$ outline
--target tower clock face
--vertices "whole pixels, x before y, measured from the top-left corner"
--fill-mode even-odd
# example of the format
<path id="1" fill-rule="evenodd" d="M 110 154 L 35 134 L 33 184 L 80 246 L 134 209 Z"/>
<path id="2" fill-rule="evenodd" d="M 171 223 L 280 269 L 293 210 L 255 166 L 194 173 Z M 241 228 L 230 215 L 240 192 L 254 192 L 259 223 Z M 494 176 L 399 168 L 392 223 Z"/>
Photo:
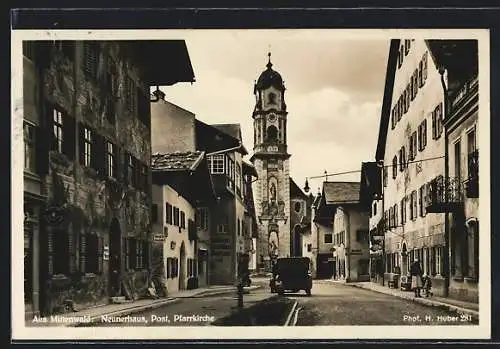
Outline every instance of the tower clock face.
<path id="1" fill-rule="evenodd" d="M 268 118 L 269 121 L 271 122 L 275 122 L 276 120 L 276 115 L 274 114 L 270 114 Z"/>

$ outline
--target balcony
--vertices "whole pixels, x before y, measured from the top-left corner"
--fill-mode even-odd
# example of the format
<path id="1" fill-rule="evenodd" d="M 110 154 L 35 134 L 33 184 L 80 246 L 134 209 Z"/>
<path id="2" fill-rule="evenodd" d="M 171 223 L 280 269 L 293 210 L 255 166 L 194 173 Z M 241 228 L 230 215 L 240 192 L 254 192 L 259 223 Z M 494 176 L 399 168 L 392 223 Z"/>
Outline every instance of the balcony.
<path id="1" fill-rule="evenodd" d="M 467 198 L 479 198 L 479 170 L 478 149 L 468 154 L 468 168 L 469 178 L 465 182 L 465 190 Z"/>
<path id="2" fill-rule="evenodd" d="M 464 199 L 464 187 L 460 179 L 461 178 L 445 178 L 440 176 L 430 182 L 428 188 L 426 204 L 426 211 L 429 213 L 438 213 L 453 212 L 462 208 Z"/>

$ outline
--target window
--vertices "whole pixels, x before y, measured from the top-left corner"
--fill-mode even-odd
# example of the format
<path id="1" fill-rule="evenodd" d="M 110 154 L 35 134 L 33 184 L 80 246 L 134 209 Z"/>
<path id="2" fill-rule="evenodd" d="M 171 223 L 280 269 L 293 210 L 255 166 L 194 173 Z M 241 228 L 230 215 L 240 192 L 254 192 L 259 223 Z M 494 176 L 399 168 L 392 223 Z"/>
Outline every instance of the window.
<path id="1" fill-rule="evenodd" d="M 294 209 L 296 213 L 299 213 L 300 212 L 302 207 L 300 201 L 299 203 L 298 201 L 294 203 Z"/>
<path id="2" fill-rule="evenodd" d="M 268 96 L 268 104 L 276 104 L 276 94 L 273 93 L 269 93 Z"/>
<path id="3" fill-rule="evenodd" d="M 476 149 L 476 131 L 474 127 L 473 129 L 468 132 L 467 135 L 467 148 L 468 154 L 469 154 L 473 153 Z"/>
<path id="4" fill-rule="evenodd" d="M 421 151 L 425 149 L 427 141 L 427 119 L 424 119 L 419 126 L 418 133 L 418 149 Z"/>
<path id="5" fill-rule="evenodd" d="M 403 93 L 403 112 L 404 114 L 408 112 L 409 106 L 407 102 L 408 98 L 407 94 L 408 92 L 408 87 L 406 87 Z"/>
<path id="6" fill-rule="evenodd" d="M 401 223 L 404 224 L 406 223 L 406 198 L 403 198 L 400 203 L 401 213 Z"/>
<path id="7" fill-rule="evenodd" d="M 278 131 L 276 127 L 272 125 L 267 128 L 267 141 L 269 142 L 273 142 L 277 141 L 278 137 Z"/>
<path id="8" fill-rule="evenodd" d="M 416 158 L 417 150 L 417 133 L 415 130 L 411 135 L 410 137 L 410 141 L 409 160 L 412 161 Z"/>
<path id="9" fill-rule="evenodd" d="M 405 146 L 401 147 L 399 156 L 400 158 L 400 171 L 404 171 L 404 170 L 407 166 L 406 159 Z"/>
<path id="10" fill-rule="evenodd" d="M 165 204 L 166 214 L 166 223 L 168 224 L 172 224 L 173 222 L 173 206 L 168 203 Z"/>
<path id="11" fill-rule="evenodd" d="M 83 261 L 80 266 L 84 268 L 83 272 L 88 273 L 92 273 L 97 274 L 102 273 L 103 247 L 103 238 L 95 234 L 85 234 L 87 235 L 82 235 L 81 242 L 83 246 L 80 250 L 84 252 Z"/>
<path id="12" fill-rule="evenodd" d="M 421 217 L 424 217 L 426 213 L 425 210 L 425 190 L 426 186 L 424 185 L 422 185 L 419 189 L 419 213 Z"/>
<path id="13" fill-rule="evenodd" d="M 35 155 L 35 126 L 29 123 L 24 122 L 23 128 L 24 148 L 24 169 L 32 172 L 36 172 Z"/>
<path id="14" fill-rule="evenodd" d="M 391 117 L 391 128 L 394 129 L 397 121 L 396 107 L 395 106 L 392 110 Z"/>
<path id="15" fill-rule="evenodd" d="M 415 220 L 417 217 L 417 193 L 416 191 L 412 191 L 410 195 L 410 214 L 411 220 Z"/>
<path id="16" fill-rule="evenodd" d="M 89 167 L 91 166 L 92 143 L 92 133 L 90 129 L 88 128 L 84 128 L 84 161 L 83 165 Z"/>
<path id="17" fill-rule="evenodd" d="M 416 97 L 418 93 L 418 69 L 416 69 L 413 74 L 411 80 L 412 91 L 411 96 L 411 100 L 413 101 Z"/>
<path id="18" fill-rule="evenodd" d="M 442 248 L 440 247 L 435 247 L 435 270 L 437 274 L 441 275 L 442 273 Z"/>
<path id="19" fill-rule="evenodd" d="M 178 226 L 179 226 L 179 208 L 175 207 L 173 207 L 173 225 Z"/>
<path id="20" fill-rule="evenodd" d="M 422 86 L 424 85 L 427 78 L 428 62 L 428 52 L 425 52 L 422 59 Z"/>
<path id="21" fill-rule="evenodd" d="M 455 173 L 454 174 L 456 178 L 460 179 L 461 175 L 461 143 L 459 139 L 454 145 L 454 165 L 455 165 L 454 169 Z"/>
<path id="22" fill-rule="evenodd" d="M 208 214 L 208 210 L 205 208 L 198 208 L 196 211 L 196 216 L 195 218 L 198 229 L 204 230 L 208 230 L 209 227 L 207 226 L 209 225 L 208 220 L 209 219 Z"/>
<path id="23" fill-rule="evenodd" d="M 144 249 L 143 244 L 144 246 L 144 241 L 136 239 L 136 253 L 135 251 L 136 257 L 136 269 L 143 269 L 144 267 L 144 262 L 143 253 Z"/>
<path id="24" fill-rule="evenodd" d="M 152 222 L 157 223 L 158 221 L 158 205 L 153 203 L 152 206 L 152 214 L 151 216 Z"/>
<path id="25" fill-rule="evenodd" d="M 377 213 L 377 203 L 375 202 L 374 201 L 373 206 L 372 213 L 374 217 Z"/>
<path id="26" fill-rule="evenodd" d="M 52 150 L 56 150 L 57 152 L 62 153 L 63 151 L 63 115 L 61 111 L 54 109 L 53 110 L 53 122 L 54 142 Z"/>
<path id="27" fill-rule="evenodd" d="M 184 229 L 186 228 L 186 224 L 185 213 L 184 211 L 180 211 L 180 227 Z"/>
<path id="28" fill-rule="evenodd" d="M 312 252 L 312 244 L 307 244 L 307 250 L 308 252 Z"/>
<path id="29" fill-rule="evenodd" d="M 411 40 L 404 40 L 405 56 L 409 54 L 411 44 Z"/>
<path id="30" fill-rule="evenodd" d="M 83 60 L 84 68 L 85 75 L 90 78 L 95 79 L 97 78 L 98 70 L 99 48 L 98 43 L 94 42 L 84 42 L 84 56 Z"/>
<path id="31" fill-rule="evenodd" d="M 324 242 L 327 243 L 332 243 L 333 241 L 333 234 L 329 233 L 325 233 L 324 238 Z"/>
<path id="32" fill-rule="evenodd" d="M 237 220 L 237 235 L 240 236 L 241 234 L 241 225 L 239 217 Z"/>
<path id="33" fill-rule="evenodd" d="M 224 160 L 225 156 L 223 155 L 214 155 L 209 157 L 209 162 L 210 172 L 213 174 L 224 174 L 225 172 L 225 162 Z"/>
<path id="34" fill-rule="evenodd" d="M 236 167 L 236 175 L 235 179 L 236 185 L 236 190 L 238 194 L 241 194 L 241 183 L 242 179 L 241 174 L 241 166 L 238 164 Z"/>
<path id="35" fill-rule="evenodd" d="M 368 242 L 368 231 L 366 230 L 357 230 L 356 233 L 356 241 L 362 243 Z"/>
<path id="36" fill-rule="evenodd" d="M 393 226 L 396 227 L 398 226 L 398 214 L 397 205 L 396 203 L 393 207 Z"/>
<path id="37" fill-rule="evenodd" d="M 220 233 L 227 233 L 228 231 L 228 225 L 224 223 L 222 223 L 217 225 L 217 232 Z"/>
<path id="38" fill-rule="evenodd" d="M 107 173 L 109 177 L 115 178 L 116 176 L 117 165 L 116 162 L 116 147 L 113 143 L 109 142 L 107 142 Z"/>
<path id="39" fill-rule="evenodd" d="M 398 161 L 397 160 L 397 156 L 394 156 L 392 166 L 392 176 L 394 180 L 397 176 L 397 165 Z"/>
<path id="40" fill-rule="evenodd" d="M 127 76 L 125 82 L 125 96 L 126 100 L 125 101 L 127 110 L 133 114 L 135 117 L 137 110 L 137 98 L 136 85 L 133 79 L 129 76 Z"/>
<path id="41" fill-rule="evenodd" d="M 397 121 L 400 121 L 404 113 L 403 100 L 403 96 L 401 95 L 398 100 L 398 117 Z"/>

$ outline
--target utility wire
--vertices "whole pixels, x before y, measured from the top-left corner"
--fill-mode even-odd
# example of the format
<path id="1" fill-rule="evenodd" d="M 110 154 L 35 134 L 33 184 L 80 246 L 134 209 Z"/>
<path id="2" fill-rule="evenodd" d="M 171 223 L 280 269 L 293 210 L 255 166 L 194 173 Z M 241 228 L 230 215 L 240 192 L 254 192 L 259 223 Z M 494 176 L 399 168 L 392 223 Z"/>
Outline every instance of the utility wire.
<path id="1" fill-rule="evenodd" d="M 354 170 L 350 171 L 341 172 L 326 174 L 315 176 L 305 177 L 308 179 L 313 179 L 326 177 L 333 176 L 355 173 L 359 173 L 362 171 L 360 170 Z M 406 162 L 406 164 L 417 163 L 445 158 L 445 156 L 439 156 L 441 157 L 436 157 Z M 391 168 L 393 167 L 392 163 L 391 165 L 387 165 L 381 166 L 379 167 L 387 168 Z"/>

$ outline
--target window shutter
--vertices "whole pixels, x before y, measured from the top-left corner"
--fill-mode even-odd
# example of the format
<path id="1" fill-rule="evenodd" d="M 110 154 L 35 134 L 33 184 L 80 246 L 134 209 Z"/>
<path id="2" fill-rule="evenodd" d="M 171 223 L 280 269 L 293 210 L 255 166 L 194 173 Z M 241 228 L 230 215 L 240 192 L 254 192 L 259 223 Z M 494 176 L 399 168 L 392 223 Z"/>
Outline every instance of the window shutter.
<path id="1" fill-rule="evenodd" d="M 63 113 L 63 153 L 67 156 L 69 160 L 75 160 L 75 149 L 76 145 L 75 134 L 76 130 L 75 129 L 75 118 L 68 113 Z"/>
<path id="2" fill-rule="evenodd" d="M 423 86 L 423 62 L 422 59 L 419 63 L 418 72 L 418 86 L 421 87 Z"/>
<path id="3" fill-rule="evenodd" d="M 97 264 L 97 269 L 98 273 L 102 273 L 103 271 L 103 237 L 98 236 L 100 237 L 96 238 L 98 239 L 97 244 L 98 242 L 97 249 L 97 259 L 98 257 Z"/>
<path id="4" fill-rule="evenodd" d="M 432 113 L 432 133 L 433 139 L 436 139 L 437 137 L 437 125 L 436 114 L 435 109 Z"/>
<path id="5" fill-rule="evenodd" d="M 47 270 L 49 275 L 53 275 L 54 271 L 54 232 L 53 230 L 48 232 L 47 237 L 47 254 L 48 260 L 47 265 L 48 269 Z"/>
<path id="6" fill-rule="evenodd" d="M 122 167 L 121 164 L 122 157 L 121 153 L 122 151 L 116 144 L 114 147 L 114 164 L 113 168 L 114 176 L 116 179 L 120 179 L 120 171 Z"/>
<path id="7" fill-rule="evenodd" d="M 68 245 L 67 243 L 69 262 L 68 260 L 69 266 L 69 272 L 73 274 L 76 270 L 75 246 L 74 241 L 74 235 L 72 231 L 66 231 L 68 232 L 63 232 L 67 234 L 67 239 Z"/>
<path id="8" fill-rule="evenodd" d="M 80 236 L 79 256 L 79 266 L 81 274 L 86 272 L 86 246 L 86 238 L 85 234 L 81 233 Z"/>
<path id="9" fill-rule="evenodd" d="M 427 78 L 428 61 L 427 56 L 428 58 L 428 53 L 426 52 L 423 57 L 423 78 L 422 85 L 426 83 L 425 82 Z"/>

